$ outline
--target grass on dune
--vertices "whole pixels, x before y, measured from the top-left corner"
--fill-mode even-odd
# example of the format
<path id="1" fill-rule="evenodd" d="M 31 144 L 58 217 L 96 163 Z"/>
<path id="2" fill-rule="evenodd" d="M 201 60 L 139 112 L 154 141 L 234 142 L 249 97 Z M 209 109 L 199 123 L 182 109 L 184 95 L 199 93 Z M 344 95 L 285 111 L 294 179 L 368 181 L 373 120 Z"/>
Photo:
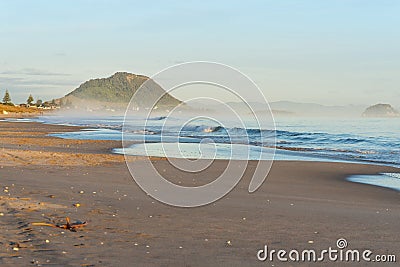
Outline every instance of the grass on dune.
<path id="1" fill-rule="evenodd" d="M 41 111 L 36 108 L 31 108 L 15 106 L 0 104 L 0 114 L 3 114 L 4 111 L 11 113 L 37 113 Z"/>

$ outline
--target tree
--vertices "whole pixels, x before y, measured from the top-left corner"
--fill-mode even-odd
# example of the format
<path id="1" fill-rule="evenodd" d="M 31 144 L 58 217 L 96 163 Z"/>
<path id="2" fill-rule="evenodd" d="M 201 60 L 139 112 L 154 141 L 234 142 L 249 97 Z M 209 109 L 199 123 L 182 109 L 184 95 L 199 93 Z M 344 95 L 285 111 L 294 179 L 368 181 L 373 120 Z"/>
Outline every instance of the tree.
<path id="1" fill-rule="evenodd" d="M 38 107 L 42 106 L 43 102 L 43 101 L 39 99 L 38 101 L 37 99 L 36 106 Z"/>
<path id="2" fill-rule="evenodd" d="M 33 105 L 32 104 L 34 101 L 34 99 L 32 95 L 30 94 L 27 100 L 27 104 L 29 105 Z"/>
<path id="3" fill-rule="evenodd" d="M 10 95 L 8 90 L 7 89 L 3 98 L 3 103 L 6 104 L 12 104 Z"/>

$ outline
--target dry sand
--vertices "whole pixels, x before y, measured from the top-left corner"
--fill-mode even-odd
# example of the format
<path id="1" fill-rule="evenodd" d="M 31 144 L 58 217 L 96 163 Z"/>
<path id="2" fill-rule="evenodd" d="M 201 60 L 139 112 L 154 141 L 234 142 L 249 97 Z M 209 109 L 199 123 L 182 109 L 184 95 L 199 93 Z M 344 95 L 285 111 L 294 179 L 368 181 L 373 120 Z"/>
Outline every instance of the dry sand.
<path id="1" fill-rule="evenodd" d="M 342 266 L 343 263 L 309 263 L 297 264 L 273 262 L 258 262 L 256 252 L 267 244 L 274 249 L 325 249 L 330 246 L 334 247 L 337 239 L 343 237 L 347 239 L 351 248 L 370 249 L 377 253 L 393 253 L 399 257 L 400 239 L 400 193 L 389 189 L 347 182 L 345 178 L 352 174 L 375 174 L 381 172 L 398 172 L 398 169 L 371 165 L 336 163 L 278 161 L 274 163 L 270 174 L 259 190 L 252 194 L 247 192 L 251 172 L 256 164 L 251 163 L 244 177 L 235 189 L 221 200 L 207 206 L 198 208 L 177 208 L 162 204 L 148 197 L 132 180 L 122 156 L 110 154 L 111 148 L 121 146 L 120 142 L 64 140 L 46 135 L 52 132 L 75 131 L 80 128 L 46 125 L 35 123 L 13 123 L 0 121 L 0 266 L 11 266 L 241 266 Z M 172 182 L 195 186 L 209 181 L 222 170 L 227 162 L 217 161 L 203 173 L 192 175 L 185 174 L 171 167 L 167 160 L 154 160 L 155 167 L 166 170 L 168 177 Z M 65 223 L 65 217 L 70 217 L 72 221 L 88 221 L 88 225 L 76 232 L 50 227 L 32 226 L 31 222 L 46 222 Z M 131 158 L 138 161 L 142 158 Z"/>

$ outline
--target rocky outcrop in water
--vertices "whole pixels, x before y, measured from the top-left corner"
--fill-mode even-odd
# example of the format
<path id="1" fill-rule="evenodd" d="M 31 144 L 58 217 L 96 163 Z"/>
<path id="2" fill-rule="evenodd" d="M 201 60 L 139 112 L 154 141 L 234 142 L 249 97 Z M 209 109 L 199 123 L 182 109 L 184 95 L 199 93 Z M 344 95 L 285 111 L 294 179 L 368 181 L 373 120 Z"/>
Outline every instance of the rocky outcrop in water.
<path id="1" fill-rule="evenodd" d="M 377 104 L 367 108 L 362 114 L 363 117 L 400 117 L 400 113 L 396 110 L 389 104 Z"/>

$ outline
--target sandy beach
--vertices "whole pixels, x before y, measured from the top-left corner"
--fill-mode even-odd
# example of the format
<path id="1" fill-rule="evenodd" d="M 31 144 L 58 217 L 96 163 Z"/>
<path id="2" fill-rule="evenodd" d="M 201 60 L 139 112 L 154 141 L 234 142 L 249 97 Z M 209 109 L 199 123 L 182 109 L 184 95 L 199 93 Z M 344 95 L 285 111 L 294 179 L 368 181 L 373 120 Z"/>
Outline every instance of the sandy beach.
<path id="1" fill-rule="evenodd" d="M 222 266 L 311 266 L 310 262 L 297 264 L 274 262 L 261 262 L 257 260 L 257 251 L 267 245 L 275 249 L 325 249 L 330 246 L 335 247 L 337 238 L 345 238 L 351 248 L 369 249 L 377 253 L 390 253 L 399 255 L 400 233 L 398 227 L 400 219 L 400 193 L 393 190 L 348 182 L 344 179 L 351 174 L 376 174 L 382 172 L 400 172 L 395 168 L 362 164 L 280 161 L 274 162 L 269 176 L 259 190 L 252 194 L 247 191 L 251 172 L 256 163 L 251 163 L 245 175 L 236 188 L 220 201 L 200 208 L 178 208 L 165 205 L 147 196 L 133 180 L 128 170 L 123 156 L 110 153 L 112 148 L 121 147 L 121 143 L 116 141 L 68 140 L 46 136 L 54 132 L 77 131 L 78 127 L 59 126 L 28 122 L 10 122 L 0 121 L 0 266 Z M 154 159 L 156 168 L 166 169 L 171 182 L 194 186 L 208 182 L 224 168 L 226 161 L 217 161 L 203 173 L 190 175 L 181 173 L 169 165 L 168 161 Z M 87 225 L 75 232 L 63 229 L 31 225 L 36 222 L 64 224 L 67 216 L 73 221 L 86 221 Z M 323 262 L 323 266 L 341 266 L 341 263 Z M 131 160 L 143 160 L 133 156 Z"/>

